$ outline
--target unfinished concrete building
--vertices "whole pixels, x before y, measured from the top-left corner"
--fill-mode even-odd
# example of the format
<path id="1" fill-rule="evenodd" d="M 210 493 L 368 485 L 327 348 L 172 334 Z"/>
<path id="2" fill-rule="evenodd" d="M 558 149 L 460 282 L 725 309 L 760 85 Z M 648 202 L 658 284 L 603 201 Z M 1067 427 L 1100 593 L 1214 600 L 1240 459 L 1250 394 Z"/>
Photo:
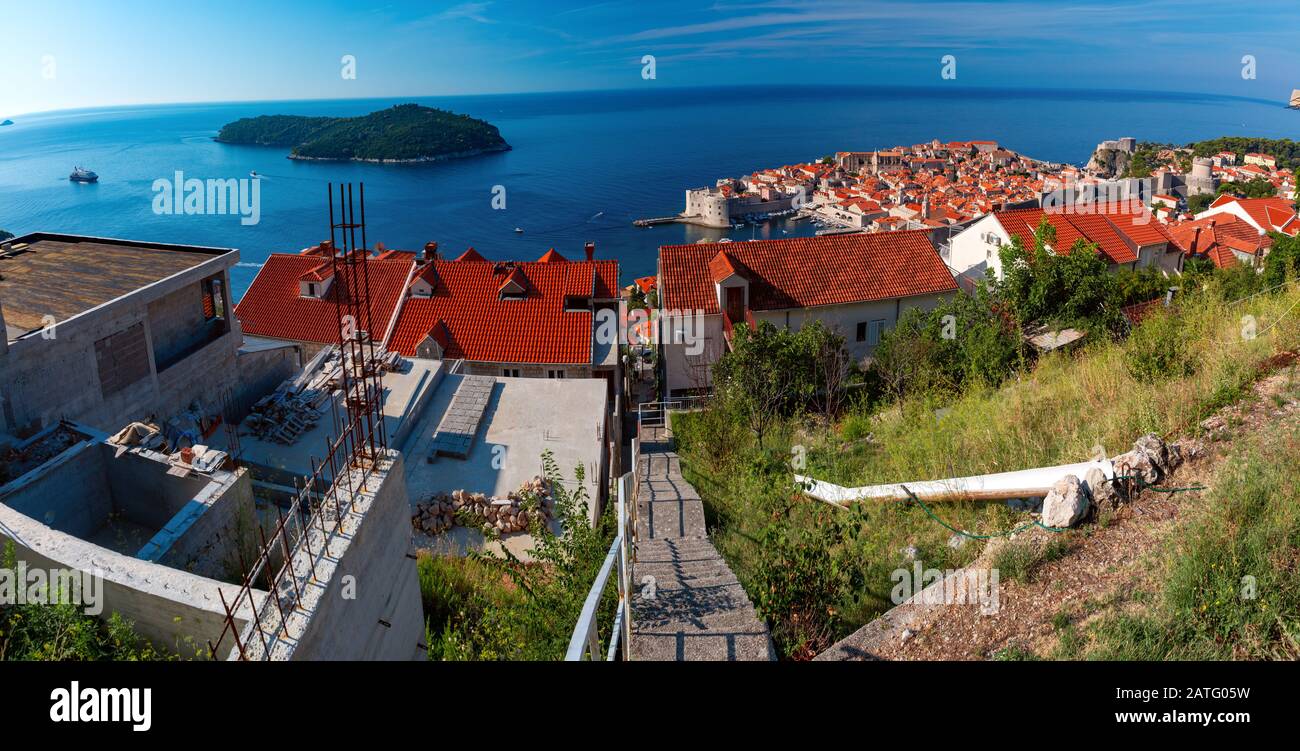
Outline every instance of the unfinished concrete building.
<path id="1" fill-rule="evenodd" d="M 103 616 L 118 612 L 157 645 L 190 657 L 249 659 L 407 659 L 419 656 L 423 625 L 400 454 L 387 450 L 383 423 L 376 413 L 382 383 L 364 355 L 349 361 L 349 372 L 331 395 L 335 429 L 309 475 L 287 479 L 296 492 L 277 495 L 239 461 L 237 423 L 276 384 L 301 369 L 301 350 L 292 344 L 244 340 L 227 304 L 228 270 L 239 258 L 233 250 L 34 233 L 0 245 L 0 345 L 0 533 L 13 542 L 18 559 L 30 567 L 88 572 L 104 583 Z M 341 336 L 339 344 L 359 356 L 362 342 Z"/>
<path id="2" fill-rule="evenodd" d="M 27 435 L 66 417 L 108 431 L 147 414 L 169 415 L 185 410 L 196 400 L 216 406 L 238 382 L 237 353 L 240 335 L 227 306 L 228 272 L 239 257 L 236 250 L 138 242 L 40 233 L 12 239 L 0 247 L 0 327 L 5 333 L 0 349 L 0 432 Z"/>

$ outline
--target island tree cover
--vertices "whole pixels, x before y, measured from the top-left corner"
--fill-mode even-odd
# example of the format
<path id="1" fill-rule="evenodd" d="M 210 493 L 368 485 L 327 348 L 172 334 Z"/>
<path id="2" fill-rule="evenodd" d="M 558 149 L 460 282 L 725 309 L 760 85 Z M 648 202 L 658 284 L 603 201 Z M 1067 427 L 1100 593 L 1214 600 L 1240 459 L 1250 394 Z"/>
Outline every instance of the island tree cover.
<path id="1" fill-rule="evenodd" d="M 6 230 L 0 229 L 0 241 L 11 239 L 15 236 Z"/>
<path id="2" fill-rule="evenodd" d="M 215 140 L 223 143 L 288 147 L 292 150 L 289 158 L 337 160 L 420 161 L 510 149 L 496 127 L 482 120 L 416 104 L 404 104 L 360 117 L 347 118 L 274 115 L 240 119 L 223 127 Z"/>

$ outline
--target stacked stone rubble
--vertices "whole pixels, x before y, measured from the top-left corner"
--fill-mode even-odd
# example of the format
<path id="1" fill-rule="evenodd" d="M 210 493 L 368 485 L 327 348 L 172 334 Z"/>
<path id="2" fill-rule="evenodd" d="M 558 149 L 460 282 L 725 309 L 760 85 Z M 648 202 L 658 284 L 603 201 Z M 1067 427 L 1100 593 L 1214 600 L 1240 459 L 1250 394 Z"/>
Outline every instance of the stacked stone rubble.
<path id="1" fill-rule="evenodd" d="M 538 518 L 549 526 L 554 514 L 554 495 L 551 482 L 540 477 L 534 477 L 503 498 L 493 498 L 481 493 L 473 493 L 462 490 L 438 493 L 417 504 L 415 512 L 412 516 L 412 524 L 417 532 L 433 535 L 448 531 L 457 524 L 478 528 L 489 528 L 500 535 L 527 531 L 533 518 Z"/>

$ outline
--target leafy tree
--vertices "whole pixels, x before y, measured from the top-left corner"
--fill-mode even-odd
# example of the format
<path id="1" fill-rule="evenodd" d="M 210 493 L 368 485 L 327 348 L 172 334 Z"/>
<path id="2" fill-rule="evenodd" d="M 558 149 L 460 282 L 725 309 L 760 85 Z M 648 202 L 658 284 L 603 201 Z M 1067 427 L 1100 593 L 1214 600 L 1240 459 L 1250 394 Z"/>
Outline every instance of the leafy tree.
<path id="1" fill-rule="evenodd" d="M 0 241 L 12 239 L 14 235 L 6 230 L 0 229 Z"/>
<path id="2" fill-rule="evenodd" d="M 1225 182 L 1220 184 L 1217 190 L 1218 195 L 1231 194 L 1241 198 L 1262 198 L 1271 197 L 1277 195 L 1277 189 L 1269 180 L 1262 178 L 1256 178 L 1244 183 L 1232 182 Z"/>
<path id="3" fill-rule="evenodd" d="M 1215 197 L 1209 194 L 1198 194 L 1187 197 L 1187 202 L 1188 212 L 1195 214 L 1199 213 L 1208 209 Z"/>
<path id="4" fill-rule="evenodd" d="M 1020 336 L 1014 321 L 997 309 L 997 302 L 986 286 L 980 285 L 974 295 L 956 295 L 927 312 L 914 308 L 903 314 L 895 328 L 885 334 L 873 356 L 872 369 L 892 396 L 899 397 L 910 394 L 956 392 L 976 384 L 998 385 L 1014 371 L 1024 354 Z"/>
<path id="5" fill-rule="evenodd" d="M 1196 156 L 1212 156 L 1221 152 L 1228 151 L 1235 153 L 1239 161 L 1243 160 L 1246 153 L 1263 153 L 1276 157 L 1279 168 L 1300 169 L 1300 142 L 1287 139 L 1270 139 L 1243 137 L 1224 137 L 1195 143 L 1188 145 Z"/>
<path id="6" fill-rule="evenodd" d="M 1026 249 L 1018 236 L 1000 250 L 1003 278 L 994 284 L 994 292 L 1003 301 L 1022 327 L 1038 324 L 1049 324 L 1112 331 L 1117 330 L 1121 322 L 1117 282 L 1095 245 L 1079 240 L 1064 254 L 1055 253 L 1056 232 L 1045 216 L 1035 231 L 1033 245 Z"/>
<path id="7" fill-rule="evenodd" d="M 843 347 L 843 337 L 829 330 L 819 321 L 812 322 L 796 331 L 777 327 L 766 321 L 759 321 L 755 329 L 743 323 L 735 326 L 731 351 L 726 353 L 713 368 L 714 387 L 722 405 L 753 433 L 761 449 L 766 434 L 785 414 L 809 404 L 818 404 L 825 413 L 831 414 L 838 409 L 842 398 L 841 392 L 848 366 L 848 358 Z"/>
<path id="8" fill-rule="evenodd" d="M 1300 278 L 1300 236 L 1288 236 L 1277 233 L 1269 233 L 1274 243 L 1264 259 L 1264 266 L 1261 278 L 1261 284 L 1266 288 L 1276 287 L 1289 279 Z"/>
<path id="9" fill-rule="evenodd" d="M 1115 274 L 1117 290 L 1117 300 L 1120 305 L 1130 305 L 1151 300 L 1164 294 L 1173 283 L 1157 267 L 1149 266 L 1138 270 L 1124 269 Z"/>

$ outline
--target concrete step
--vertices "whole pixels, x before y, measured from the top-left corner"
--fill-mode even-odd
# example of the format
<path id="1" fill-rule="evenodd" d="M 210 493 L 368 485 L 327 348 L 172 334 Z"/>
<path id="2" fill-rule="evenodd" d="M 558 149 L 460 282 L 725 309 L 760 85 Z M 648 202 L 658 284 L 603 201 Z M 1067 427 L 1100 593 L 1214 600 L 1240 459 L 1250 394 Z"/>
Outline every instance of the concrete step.
<path id="1" fill-rule="evenodd" d="M 755 631 L 766 629 L 738 582 L 713 586 L 672 589 L 657 587 L 652 597 L 641 594 L 646 590 L 639 590 L 633 598 L 633 607 L 635 634 L 647 634 Z"/>
<path id="2" fill-rule="evenodd" d="M 638 504 L 638 539 L 644 540 L 685 537 L 701 537 L 707 535 L 707 528 L 702 501 L 697 500 L 677 500 Z"/>
<path id="3" fill-rule="evenodd" d="M 639 484 L 636 561 L 633 567 L 633 633 L 630 649 L 633 660 L 770 660 L 775 658 L 768 630 L 732 570 L 707 537 L 703 503 L 695 489 L 682 477 L 680 459 L 671 449 L 670 433 L 663 431 L 642 434 L 642 457 L 637 469 Z M 647 578 L 652 578 L 654 587 L 647 587 Z"/>
<path id="4" fill-rule="evenodd" d="M 632 659 L 642 661 L 770 661 L 776 659 L 766 628 L 756 632 L 734 632 L 723 634 L 638 634 L 631 644 Z"/>

